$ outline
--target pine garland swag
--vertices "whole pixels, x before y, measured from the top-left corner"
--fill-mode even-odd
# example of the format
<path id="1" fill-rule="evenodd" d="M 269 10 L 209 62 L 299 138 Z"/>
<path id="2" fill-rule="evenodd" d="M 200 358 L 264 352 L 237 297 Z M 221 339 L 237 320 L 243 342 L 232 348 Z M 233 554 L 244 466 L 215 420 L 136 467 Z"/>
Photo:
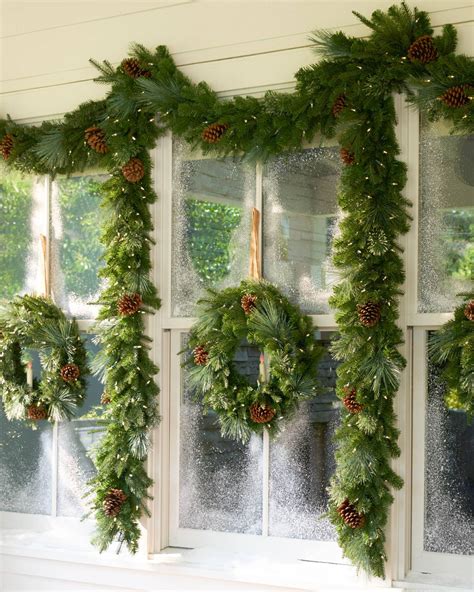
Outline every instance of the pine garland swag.
<path id="1" fill-rule="evenodd" d="M 433 121 L 446 117 L 458 133 L 474 133 L 474 109 L 471 90 L 474 85 L 473 59 L 456 53 L 456 29 L 450 24 L 434 37 L 428 14 L 400 3 L 384 11 L 375 11 L 370 19 L 355 13 L 372 31 L 362 40 L 324 32 L 314 36 L 315 51 L 325 59 L 296 73 L 295 93 L 269 93 L 261 100 L 245 96 L 223 101 L 204 83 L 195 85 L 177 69 L 168 51 L 160 45 L 153 53 L 138 44 L 120 67 L 93 62 L 100 71 L 99 82 L 113 85 L 105 101 L 87 102 L 58 122 L 47 121 L 37 128 L 19 125 L 9 119 L 0 121 L 0 139 L 9 134 L 15 143 L 0 150 L 9 167 L 40 174 L 74 173 L 89 167 L 105 167 L 114 175 L 104 188 L 104 205 L 114 211 L 126 209 L 126 219 L 115 216 L 106 222 L 103 235 L 107 250 L 105 276 L 110 283 L 103 296 L 102 320 L 118 324 L 118 334 L 104 326 L 103 347 L 97 366 L 105 371 L 107 388 L 114 395 L 107 411 L 119 428 L 110 428 L 98 455 L 98 474 L 94 486 L 99 548 L 104 548 L 118 535 L 135 551 L 139 533 L 137 521 L 144 511 L 149 481 L 136 458 L 146 456 L 146 434 L 156 418 L 154 372 L 143 341 L 143 315 L 119 316 L 116 304 L 123 292 L 142 294 L 145 310 L 151 311 L 160 304 L 148 279 L 150 222 L 148 207 L 155 198 L 149 179 L 150 164 L 146 151 L 154 146 L 157 136 L 167 129 L 209 154 L 245 156 L 252 160 L 262 160 L 286 150 L 298 150 L 317 133 L 330 137 L 336 135 L 341 146 L 350 146 L 357 156 L 357 163 L 344 168 L 338 201 L 345 214 L 335 246 L 335 262 L 343 278 L 333 297 L 341 337 L 334 345 L 334 355 L 343 361 L 338 370 L 338 392 L 347 384 L 357 384 L 358 393 L 363 393 L 364 411 L 355 418 L 347 413 L 338 432 L 337 468 L 331 487 L 330 517 L 337 529 L 340 546 L 356 566 L 376 576 L 384 575 L 384 530 L 392 497 L 389 487 L 401 487 L 401 480 L 390 470 L 390 459 L 399 454 L 392 401 L 404 361 L 397 350 L 402 335 L 396 324 L 398 292 L 404 278 L 397 240 L 408 228 L 407 202 L 401 194 L 405 181 L 405 167 L 397 160 L 398 148 L 394 135 L 395 115 L 391 93 L 402 92 Z M 136 364 L 126 364 L 124 356 L 116 357 L 122 345 L 132 358 L 139 351 L 145 388 L 132 406 L 132 439 L 124 429 L 124 410 L 133 397 L 133 386 L 115 393 L 115 384 L 124 384 L 123 376 L 129 377 L 134 385 Z M 367 520 L 361 528 L 350 529 L 336 511 L 344 500 L 356 499 Z M 424 36 L 431 36 L 439 57 L 432 62 L 411 61 L 408 56 L 411 45 Z M 102 503 L 111 488 L 121 488 L 128 497 L 123 510 L 113 522 L 104 515 Z M 371 328 L 362 326 L 357 314 L 357 302 L 384 302 L 383 317 Z M 97 124 L 108 137 L 109 151 L 102 155 L 84 142 L 84 130 Z M 202 136 L 203 122 L 227 121 L 233 133 L 224 133 L 216 143 L 208 143 Z M 145 176 L 138 182 L 128 182 L 120 169 L 135 157 L 144 162 Z M 140 245 L 135 274 L 120 256 L 138 237 Z M 123 449 L 130 452 L 114 471 L 112 459 Z M 125 482 L 125 476 L 137 468 L 139 478 L 132 484 Z M 378 468 L 376 476 L 367 468 L 369 459 Z M 160 113 L 159 128 L 154 119 Z M 144 419 L 138 414 L 146 408 Z M 354 460 L 354 445 L 359 452 Z"/>

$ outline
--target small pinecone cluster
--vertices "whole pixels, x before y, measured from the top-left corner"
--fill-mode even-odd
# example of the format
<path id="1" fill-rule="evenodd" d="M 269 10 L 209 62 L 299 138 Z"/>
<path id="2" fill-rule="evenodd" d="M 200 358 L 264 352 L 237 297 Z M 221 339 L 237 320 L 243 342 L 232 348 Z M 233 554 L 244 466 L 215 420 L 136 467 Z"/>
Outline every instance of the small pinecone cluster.
<path id="1" fill-rule="evenodd" d="M 143 68 L 140 63 L 136 58 L 129 58 L 122 61 L 121 66 L 124 72 L 130 77 L 134 79 L 141 77 L 150 78 L 152 73 L 148 70 Z"/>
<path id="2" fill-rule="evenodd" d="M 213 123 L 204 129 L 201 136 L 203 141 L 207 143 L 212 144 L 218 143 L 226 132 L 229 126 L 227 124 L 219 123 Z"/>
<path id="3" fill-rule="evenodd" d="M 467 93 L 471 86 L 466 84 L 452 87 L 448 89 L 441 95 L 440 100 L 447 106 L 451 108 L 460 108 L 464 106 L 469 103 L 470 99 L 469 95 Z"/>
<path id="4" fill-rule="evenodd" d="M 369 301 L 362 305 L 357 305 L 357 310 L 359 319 L 362 325 L 366 327 L 372 327 L 376 325 L 380 320 L 381 316 L 381 307 L 379 303 Z"/>
<path id="5" fill-rule="evenodd" d="M 438 57 L 438 52 L 430 35 L 423 35 L 414 41 L 410 46 L 407 53 L 408 58 L 412 62 L 418 62 L 425 64 L 435 61 Z"/>
<path id="6" fill-rule="evenodd" d="M 117 304 L 117 308 L 118 312 L 121 316 L 130 316 L 136 313 L 140 308 L 142 304 L 142 299 L 139 293 L 134 293 L 132 294 L 124 294 L 119 300 Z"/>
<path id="7" fill-rule="evenodd" d="M 88 146 L 96 152 L 100 154 L 104 154 L 108 152 L 108 147 L 106 142 L 105 133 L 101 128 L 96 126 L 93 126 L 86 129 L 84 133 L 86 142 Z"/>
<path id="8" fill-rule="evenodd" d="M 338 117 L 346 106 L 347 104 L 346 98 L 344 94 L 340 94 L 336 99 L 332 107 L 332 113 L 334 117 Z"/>
<path id="9" fill-rule="evenodd" d="M 246 315 L 249 315 L 253 310 L 256 306 L 257 296 L 252 294 L 244 294 L 241 299 L 241 305 Z"/>
<path id="10" fill-rule="evenodd" d="M 40 404 L 35 404 L 35 403 L 28 406 L 26 411 L 27 413 L 27 419 L 35 421 L 45 420 L 48 418 L 48 414 L 47 409 L 44 405 Z"/>
<path id="11" fill-rule="evenodd" d="M 106 405 L 110 403 L 111 401 L 111 399 L 109 395 L 106 391 L 104 391 L 101 396 L 101 403 L 102 405 Z"/>
<path id="12" fill-rule="evenodd" d="M 60 374 L 62 379 L 66 382 L 73 382 L 77 381 L 80 375 L 80 371 L 79 367 L 75 364 L 65 364 L 61 369 Z"/>
<path id="13" fill-rule="evenodd" d="M 12 151 L 14 144 L 14 139 L 12 135 L 10 134 L 6 134 L 2 139 L 0 142 L 0 151 L 4 160 L 8 160 Z"/>
<path id="14" fill-rule="evenodd" d="M 250 407 L 249 411 L 251 420 L 255 423 L 261 424 L 270 422 L 274 417 L 276 412 L 272 407 L 268 406 L 255 402 Z"/>
<path id="15" fill-rule="evenodd" d="M 354 505 L 350 503 L 349 499 L 345 499 L 342 503 L 337 509 L 338 514 L 339 514 L 347 525 L 351 528 L 357 528 L 362 527 L 365 523 L 365 516 L 357 511 Z"/>
<path id="16" fill-rule="evenodd" d="M 464 313 L 466 318 L 471 321 L 474 321 L 474 300 L 470 300 L 466 305 L 464 309 Z"/>
<path id="17" fill-rule="evenodd" d="M 355 157 L 354 153 L 349 150 L 345 148 L 341 148 L 340 153 L 341 160 L 347 165 L 353 165 L 355 161 Z"/>
<path id="18" fill-rule="evenodd" d="M 120 512 L 123 505 L 127 498 L 126 494 L 120 489 L 112 488 L 107 494 L 103 502 L 103 506 L 104 512 L 107 516 L 112 517 L 116 517 Z"/>
<path id="19" fill-rule="evenodd" d="M 209 355 L 207 351 L 204 346 L 200 345 L 201 346 L 198 346 L 193 349 L 194 363 L 199 366 L 204 366 L 207 364 Z"/>
<path id="20" fill-rule="evenodd" d="M 122 173 L 126 180 L 131 183 L 136 183 L 140 181 L 143 177 L 145 173 L 145 169 L 142 161 L 138 158 L 134 157 L 135 158 L 130 159 L 126 164 L 122 166 Z"/>
<path id="21" fill-rule="evenodd" d="M 345 395 L 342 400 L 343 404 L 350 413 L 355 414 L 359 413 L 363 410 L 363 405 L 358 402 L 356 398 L 357 393 L 355 388 L 344 387 L 344 393 Z"/>

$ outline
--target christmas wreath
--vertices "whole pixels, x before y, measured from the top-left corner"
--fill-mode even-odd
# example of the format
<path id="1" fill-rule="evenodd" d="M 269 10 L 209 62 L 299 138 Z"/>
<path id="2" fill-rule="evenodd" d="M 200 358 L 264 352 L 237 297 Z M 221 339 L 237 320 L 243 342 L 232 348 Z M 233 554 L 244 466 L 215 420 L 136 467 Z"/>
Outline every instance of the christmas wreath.
<path id="1" fill-rule="evenodd" d="M 24 419 L 32 421 L 45 420 L 56 421 L 72 418 L 77 407 L 83 403 L 85 396 L 85 377 L 88 372 L 85 347 L 75 320 L 68 319 L 60 309 L 48 298 L 25 295 L 3 305 L 0 309 L 0 391 L 7 419 Z M 23 359 L 24 349 L 38 350 L 42 370 L 42 378 L 38 381 L 32 378 L 31 361 L 27 366 L 26 373 Z"/>
<path id="2" fill-rule="evenodd" d="M 456 308 L 453 319 L 449 321 L 438 331 L 431 336 L 429 344 L 429 355 L 432 362 L 441 368 L 441 375 L 447 386 L 445 400 L 448 407 L 465 411 L 470 422 L 474 416 L 474 293 L 467 295 L 462 304 Z"/>
<path id="3" fill-rule="evenodd" d="M 317 364 L 323 352 L 322 348 L 315 340 L 312 320 L 288 301 L 275 286 L 267 282 L 248 279 L 242 282 L 240 286 L 209 292 L 209 297 L 200 301 L 198 319 L 191 331 L 187 350 L 190 354 L 186 362 L 190 369 L 189 379 L 198 399 L 202 400 L 205 410 L 211 410 L 217 413 L 223 435 L 246 442 L 252 433 L 261 433 L 266 429 L 272 436 L 278 431 L 282 419 L 291 415 L 296 409 L 300 401 L 314 397 L 318 390 L 317 379 Z M 255 386 L 237 371 L 234 361 L 235 354 L 240 345 L 245 342 L 261 350 L 259 377 Z"/>

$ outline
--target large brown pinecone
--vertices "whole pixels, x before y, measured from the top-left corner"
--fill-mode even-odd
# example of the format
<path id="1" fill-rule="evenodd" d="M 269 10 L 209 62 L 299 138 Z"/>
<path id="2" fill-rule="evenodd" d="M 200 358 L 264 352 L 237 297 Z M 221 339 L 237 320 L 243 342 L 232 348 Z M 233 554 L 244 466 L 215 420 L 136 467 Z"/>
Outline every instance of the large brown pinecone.
<path id="1" fill-rule="evenodd" d="M 347 165 L 351 165 L 355 162 L 355 158 L 354 153 L 349 150 L 345 148 L 341 148 L 340 153 L 341 160 Z"/>
<path id="2" fill-rule="evenodd" d="M 148 78 L 151 77 L 151 72 L 141 66 L 140 62 L 135 58 L 129 58 L 122 61 L 121 65 L 124 72 L 130 77 L 135 79 L 140 77 L 144 77 Z"/>
<path id="3" fill-rule="evenodd" d="M 471 87 L 467 85 L 460 85 L 452 87 L 448 89 L 441 95 L 440 99 L 443 103 L 449 107 L 454 108 L 459 108 L 464 106 L 469 103 L 470 99 L 469 95 L 467 93 Z"/>
<path id="4" fill-rule="evenodd" d="M 358 402 L 356 398 L 357 393 L 355 388 L 344 387 L 344 391 L 345 395 L 342 401 L 344 405 L 350 413 L 356 414 L 362 411 L 363 405 Z"/>
<path id="5" fill-rule="evenodd" d="M 126 164 L 122 166 L 122 173 L 126 180 L 132 183 L 136 183 L 140 181 L 143 177 L 145 173 L 145 169 L 142 161 L 138 158 L 134 157 L 135 158 L 130 159 Z"/>
<path id="6" fill-rule="evenodd" d="M 365 516 L 357 511 L 354 505 L 350 503 L 349 499 L 345 499 L 342 503 L 337 509 L 337 511 L 347 525 L 352 528 L 357 528 L 362 527 L 365 523 Z"/>
<path id="7" fill-rule="evenodd" d="M 271 407 L 267 405 L 262 405 L 261 403 L 255 402 L 250 407 L 249 411 L 251 420 L 255 423 L 267 423 L 271 421 L 275 415 L 276 411 Z"/>
<path id="8" fill-rule="evenodd" d="M 194 363 L 197 365 L 204 366 L 207 364 L 209 355 L 207 351 L 204 346 L 200 345 L 201 346 L 198 346 L 193 349 Z"/>
<path id="9" fill-rule="evenodd" d="M 423 35 L 414 41 L 410 46 L 407 53 L 408 58 L 412 62 L 418 62 L 425 64 L 434 61 L 438 58 L 438 52 L 430 35 Z"/>
<path id="10" fill-rule="evenodd" d="M 332 113 L 334 117 L 338 117 L 343 110 L 346 106 L 347 105 L 346 98 L 344 94 L 340 94 L 336 99 L 332 107 Z"/>
<path id="11" fill-rule="evenodd" d="M 474 300 L 470 300 L 466 305 L 464 309 L 464 313 L 466 318 L 471 321 L 474 321 Z"/>
<path id="12" fill-rule="evenodd" d="M 65 364 L 61 369 L 60 374 L 62 379 L 67 382 L 76 382 L 80 375 L 80 371 L 79 367 L 75 364 Z"/>
<path id="13" fill-rule="evenodd" d="M 126 494 L 120 489 L 116 488 L 111 488 L 107 494 L 103 502 L 103 506 L 104 512 L 107 516 L 112 517 L 116 517 L 120 512 L 123 505 L 127 498 Z"/>
<path id="14" fill-rule="evenodd" d="M 218 143 L 227 130 L 229 126 L 227 124 L 219 123 L 213 123 L 204 129 L 201 136 L 203 141 L 211 144 Z"/>
<path id="15" fill-rule="evenodd" d="M 86 129 L 84 133 L 86 142 L 90 148 L 100 154 L 104 154 L 108 152 L 108 147 L 106 142 L 105 133 L 101 128 L 96 126 L 93 126 Z"/>
<path id="16" fill-rule="evenodd" d="M 241 299 L 241 305 L 246 315 L 249 315 L 253 310 L 256 306 L 257 296 L 253 294 L 244 294 Z"/>
<path id="17" fill-rule="evenodd" d="M 0 151 L 4 160 L 8 160 L 12 151 L 14 144 L 14 139 L 12 135 L 10 134 L 6 134 L 2 139 L 0 142 Z"/>
<path id="18" fill-rule="evenodd" d="M 369 301 L 362 305 L 357 305 L 357 310 L 360 322 L 366 327 L 372 327 L 376 325 L 379 321 L 381 317 L 381 307 L 379 303 Z"/>
<path id="19" fill-rule="evenodd" d="M 117 304 L 117 309 L 119 314 L 123 316 L 130 316 L 136 313 L 140 308 L 143 302 L 140 294 L 136 293 L 131 294 L 124 294 L 119 300 Z"/>
<path id="20" fill-rule="evenodd" d="M 41 404 L 33 403 L 27 407 L 27 418 L 34 421 L 47 420 L 48 416 L 47 408 Z"/>
<path id="21" fill-rule="evenodd" d="M 110 395 L 106 392 L 108 391 L 103 391 L 102 395 L 101 396 L 101 403 L 102 405 L 106 405 L 110 403 L 111 401 Z"/>

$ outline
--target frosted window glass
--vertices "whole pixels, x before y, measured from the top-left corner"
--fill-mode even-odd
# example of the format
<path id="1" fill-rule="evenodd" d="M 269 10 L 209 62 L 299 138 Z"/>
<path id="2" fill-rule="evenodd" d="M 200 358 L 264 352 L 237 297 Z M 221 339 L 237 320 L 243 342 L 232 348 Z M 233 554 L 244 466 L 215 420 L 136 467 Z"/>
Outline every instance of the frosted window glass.
<path id="1" fill-rule="evenodd" d="M 193 395 L 186 383 L 186 372 L 183 370 L 180 424 L 179 527 L 186 528 L 253 534 L 262 534 L 262 439 L 254 435 L 248 444 L 244 445 L 222 437 L 214 414 L 203 415 L 201 406 L 193 401 Z M 240 372 L 256 380 L 258 373 L 259 352 L 249 346 L 240 348 L 236 357 L 236 365 Z M 183 335 L 183 349 L 187 338 Z"/>
<path id="2" fill-rule="evenodd" d="M 425 462 L 425 503 L 424 550 L 433 552 L 469 555 L 474 553 L 474 462 L 474 424 L 469 425 L 466 420 L 466 415 L 463 411 L 447 409 L 444 400 L 445 388 L 433 366 L 428 366 L 428 388 L 426 409 Z"/>
<path id="3" fill-rule="evenodd" d="M 337 364 L 327 352 L 319 364 L 319 374 L 321 385 L 328 390 L 314 399 L 302 403 L 294 419 L 286 423 L 284 430 L 278 438 L 271 442 L 270 455 L 270 509 L 269 532 L 271 536 L 286 537 L 324 541 L 335 540 L 335 531 L 328 519 L 321 517 L 327 510 L 329 480 L 335 468 L 334 452 L 334 433 L 340 418 L 339 403 L 334 391 L 335 385 Z M 323 345 L 329 347 L 329 341 L 322 341 Z"/>
<path id="4" fill-rule="evenodd" d="M 90 304 L 96 301 L 100 290 L 101 281 L 98 274 L 103 264 L 102 258 L 104 248 L 100 241 L 101 227 L 103 217 L 101 207 L 100 185 L 109 177 L 106 175 L 91 175 L 57 179 L 52 188 L 52 212 L 51 247 L 53 288 L 55 297 L 62 307 L 78 318 L 95 318 L 98 307 Z"/>
<path id="5" fill-rule="evenodd" d="M 215 160 L 190 153 L 186 143 L 175 140 L 173 146 L 172 295 L 172 315 L 184 317 L 192 316 L 198 299 L 205 294 L 205 288 L 221 288 L 239 283 L 248 273 L 250 226 L 250 209 L 253 205 L 255 193 L 255 167 L 244 165 L 240 160 L 228 158 Z"/>
<path id="6" fill-rule="evenodd" d="M 431 124 L 422 119 L 420 134 L 420 189 L 418 311 L 424 313 L 453 311 L 457 302 L 456 295 L 463 291 L 468 291 L 474 277 L 474 136 L 450 136 L 441 123 Z"/>
<path id="7" fill-rule="evenodd" d="M 264 209 L 263 241 L 264 265 L 264 277 L 276 284 L 308 313 L 329 313 L 328 299 L 336 280 L 336 274 L 331 261 L 332 244 L 337 224 L 336 190 L 340 174 L 340 158 L 336 148 L 310 148 L 297 153 L 285 154 L 272 159 L 264 168 L 263 187 Z"/>

